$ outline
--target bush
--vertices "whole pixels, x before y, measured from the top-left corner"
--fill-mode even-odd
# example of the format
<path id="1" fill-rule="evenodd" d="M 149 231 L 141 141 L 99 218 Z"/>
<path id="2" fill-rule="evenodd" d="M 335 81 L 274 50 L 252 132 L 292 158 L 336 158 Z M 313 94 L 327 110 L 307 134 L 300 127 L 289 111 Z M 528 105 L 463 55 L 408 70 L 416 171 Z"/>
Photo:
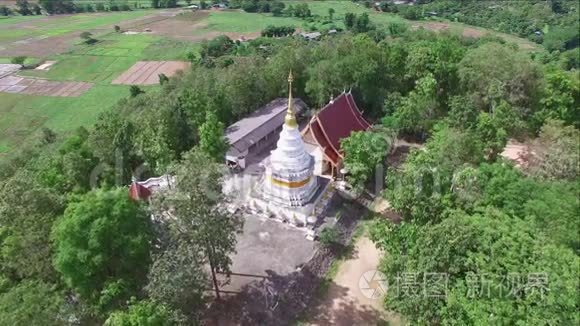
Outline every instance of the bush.
<path id="1" fill-rule="evenodd" d="M 292 26 L 277 26 L 269 25 L 271 26 L 267 26 L 263 31 L 262 29 L 261 35 L 267 37 L 278 37 L 291 35 L 295 32 L 295 28 Z"/>
<path id="2" fill-rule="evenodd" d="M 14 64 L 18 64 L 23 65 L 27 58 L 26 56 L 16 56 L 11 59 L 11 63 Z"/>
<path id="3" fill-rule="evenodd" d="M 0 6 L 0 16 L 7 16 L 12 15 L 12 10 L 6 6 L 2 5 L 4 6 Z"/>
<path id="4" fill-rule="evenodd" d="M 164 74 L 162 73 L 158 75 L 159 80 L 159 84 L 162 85 L 169 81 L 169 78 Z"/>
<path id="5" fill-rule="evenodd" d="M 326 247 L 334 247 L 338 245 L 340 245 L 340 239 L 341 235 L 339 231 L 338 231 L 336 227 L 326 227 L 320 232 L 319 236 L 319 240 L 322 245 Z"/>
<path id="6" fill-rule="evenodd" d="M 97 42 L 97 40 L 92 37 L 92 33 L 85 31 L 80 34 L 80 38 L 83 39 L 85 44 L 93 44 Z"/>
<path id="7" fill-rule="evenodd" d="M 121 27 L 117 25 L 114 26 L 114 31 L 118 33 L 121 31 Z"/>
<path id="8" fill-rule="evenodd" d="M 97 3 L 96 6 L 96 11 L 100 12 L 105 11 L 106 11 L 105 7 L 103 3 Z"/>
<path id="9" fill-rule="evenodd" d="M 140 94 L 144 93 L 144 92 L 140 87 L 136 85 L 132 85 L 130 88 L 130 97 L 134 98 Z"/>

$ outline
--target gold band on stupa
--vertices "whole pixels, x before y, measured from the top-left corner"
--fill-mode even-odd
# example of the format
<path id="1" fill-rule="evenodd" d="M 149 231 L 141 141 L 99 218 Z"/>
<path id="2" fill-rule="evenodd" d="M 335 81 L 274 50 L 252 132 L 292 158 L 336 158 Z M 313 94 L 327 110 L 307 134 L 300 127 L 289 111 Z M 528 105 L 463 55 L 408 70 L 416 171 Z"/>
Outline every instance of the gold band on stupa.
<path id="1" fill-rule="evenodd" d="M 299 188 L 304 186 L 310 182 L 311 177 L 307 177 L 306 179 L 299 181 L 286 181 L 277 179 L 273 177 L 270 177 L 270 181 L 274 184 L 281 187 L 292 188 Z"/>
<path id="2" fill-rule="evenodd" d="M 295 115 L 293 109 L 292 87 L 293 78 L 292 71 L 290 70 L 288 78 L 289 88 L 288 107 L 285 118 L 285 124 L 289 127 L 295 128 L 298 126 L 297 124 Z"/>

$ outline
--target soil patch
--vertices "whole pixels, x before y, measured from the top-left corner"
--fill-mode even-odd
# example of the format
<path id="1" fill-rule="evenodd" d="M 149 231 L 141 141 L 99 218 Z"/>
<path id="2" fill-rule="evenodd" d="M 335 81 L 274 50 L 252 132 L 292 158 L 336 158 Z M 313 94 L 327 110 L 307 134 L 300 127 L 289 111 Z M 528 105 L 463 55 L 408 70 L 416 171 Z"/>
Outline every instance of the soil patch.
<path id="1" fill-rule="evenodd" d="M 173 76 L 179 71 L 187 69 L 190 67 L 190 63 L 179 61 L 139 61 L 113 81 L 112 84 L 141 85 L 153 85 L 159 83 L 159 75 L 163 74 L 169 77 Z"/>
<path id="2" fill-rule="evenodd" d="M 51 81 L 42 79 L 23 77 L 12 75 L 0 78 L 0 92 L 45 96 L 66 97 L 77 97 L 79 96 L 91 88 L 94 84 L 83 82 Z"/>
<path id="3" fill-rule="evenodd" d="M 370 296 L 370 289 L 379 286 L 378 282 L 369 281 L 368 288 L 364 294 L 360 287 L 360 279 L 369 272 L 377 270 L 382 254 L 368 237 L 363 236 L 356 243 L 352 257 L 341 264 L 333 282 L 329 287 L 325 297 L 319 301 L 313 310 L 313 316 L 307 324 L 314 325 L 376 325 L 388 321 L 388 325 L 401 325 L 400 317 L 385 312 L 382 303 L 385 289 L 375 289 L 374 296 Z M 376 278 L 380 278 L 379 274 L 374 274 Z"/>

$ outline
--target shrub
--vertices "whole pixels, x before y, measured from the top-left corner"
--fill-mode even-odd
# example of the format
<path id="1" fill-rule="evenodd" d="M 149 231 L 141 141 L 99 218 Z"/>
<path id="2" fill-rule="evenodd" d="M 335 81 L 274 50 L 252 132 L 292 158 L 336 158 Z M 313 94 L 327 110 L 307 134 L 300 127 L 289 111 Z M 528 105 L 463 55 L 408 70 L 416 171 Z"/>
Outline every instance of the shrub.
<path id="1" fill-rule="evenodd" d="M 14 64 L 18 64 L 23 65 L 27 57 L 25 56 L 16 56 L 11 59 L 11 63 Z"/>
<path id="2" fill-rule="evenodd" d="M 130 96 L 133 98 L 139 95 L 140 94 L 144 93 L 144 92 L 140 87 L 136 85 L 132 85 L 130 88 Z"/>
<path id="3" fill-rule="evenodd" d="M 10 63 L 18 65 L 23 65 L 26 60 L 26 56 L 17 56 L 10 59 Z"/>
<path id="4" fill-rule="evenodd" d="M 7 16 L 12 15 L 12 10 L 6 6 L 2 5 L 4 6 L 0 6 L 0 16 Z"/>
<path id="5" fill-rule="evenodd" d="M 267 37 L 278 37 L 291 35 L 295 32 L 295 28 L 292 26 L 275 26 L 269 25 L 271 26 L 267 26 L 263 31 L 262 29 L 261 35 Z"/>
<path id="6" fill-rule="evenodd" d="M 116 25 L 114 25 L 114 31 L 118 33 L 122 30 L 121 29 L 120 26 Z"/>
<path id="7" fill-rule="evenodd" d="M 158 75 L 159 80 L 159 84 L 162 85 L 169 81 L 169 78 L 164 74 L 162 73 Z"/>
<path id="8" fill-rule="evenodd" d="M 322 245 L 326 247 L 334 247 L 340 244 L 340 239 L 341 235 L 339 231 L 338 231 L 336 227 L 326 227 L 320 232 L 319 236 L 319 240 Z"/>
<path id="9" fill-rule="evenodd" d="M 102 3 L 97 3 L 96 6 L 96 11 L 101 12 L 106 10 L 104 4 Z"/>

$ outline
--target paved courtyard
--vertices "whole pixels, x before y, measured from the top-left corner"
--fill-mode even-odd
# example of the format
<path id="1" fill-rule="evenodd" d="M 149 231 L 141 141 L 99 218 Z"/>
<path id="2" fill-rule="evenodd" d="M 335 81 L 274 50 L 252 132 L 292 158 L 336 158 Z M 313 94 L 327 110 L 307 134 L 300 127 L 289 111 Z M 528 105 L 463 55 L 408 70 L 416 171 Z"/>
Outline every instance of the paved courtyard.
<path id="1" fill-rule="evenodd" d="M 233 264 L 231 269 L 234 274 L 231 278 L 231 283 L 221 290 L 237 292 L 244 286 L 254 281 L 259 281 L 268 276 L 267 271 L 271 271 L 281 276 L 287 275 L 297 270 L 303 264 L 310 260 L 314 254 L 316 247 L 315 242 L 306 239 L 304 230 L 298 229 L 290 225 L 269 219 L 248 215 L 244 221 L 243 233 L 238 237 L 237 252 L 232 258 Z"/>

